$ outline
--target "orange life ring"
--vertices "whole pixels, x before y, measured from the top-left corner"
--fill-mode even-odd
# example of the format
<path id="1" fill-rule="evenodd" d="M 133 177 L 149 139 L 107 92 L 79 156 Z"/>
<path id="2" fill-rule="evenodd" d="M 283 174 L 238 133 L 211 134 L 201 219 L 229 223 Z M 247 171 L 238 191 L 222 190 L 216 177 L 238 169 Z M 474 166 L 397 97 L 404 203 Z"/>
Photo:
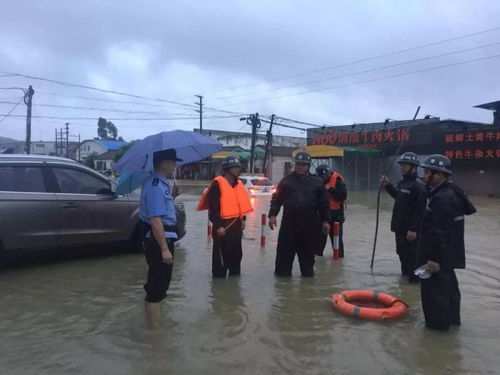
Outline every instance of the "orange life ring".
<path id="1" fill-rule="evenodd" d="M 331 299 L 332 307 L 346 315 L 356 317 L 367 320 L 381 321 L 399 319 L 406 313 L 408 306 L 402 301 L 390 295 L 374 291 L 362 290 L 347 290 L 337 294 L 332 295 Z M 374 303 L 386 306 L 381 308 L 359 306 L 354 302 L 365 303 Z"/>

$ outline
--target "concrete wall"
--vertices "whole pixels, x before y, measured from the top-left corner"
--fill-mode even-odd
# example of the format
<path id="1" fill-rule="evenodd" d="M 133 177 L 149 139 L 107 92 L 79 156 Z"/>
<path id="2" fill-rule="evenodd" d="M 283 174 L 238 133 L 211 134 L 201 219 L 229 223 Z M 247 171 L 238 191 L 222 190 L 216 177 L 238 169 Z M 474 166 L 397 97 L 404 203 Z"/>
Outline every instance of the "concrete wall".
<path id="1" fill-rule="evenodd" d="M 56 144 L 57 143 L 53 142 L 33 141 L 35 142 L 31 142 L 31 153 L 37 155 L 55 155 L 57 152 L 56 148 Z M 64 153 L 61 152 L 61 149 L 59 149 L 59 153 L 65 155 L 65 143 L 63 143 L 64 149 Z"/>
<path id="2" fill-rule="evenodd" d="M 480 162 L 468 160 L 452 160 L 452 181 L 462 188 L 469 195 L 487 196 L 496 198 L 500 198 L 500 162 L 494 160 L 483 160 Z M 392 165 L 393 157 L 387 157 L 382 159 L 379 168 L 376 163 L 372 163 L 372 177 L 370 185 L 371 189 L 378 189 L 379 176 L 386 171 L 392 182 L 397 183 L 401 178 L 399 166 L 396 159 Z M 367 184 L 366 177 L 366 166 L 358 166 L 358 189 L 362 191 Z M 348 168 L 351 170 L 347 173 L 347 177 L 353 182 L 352 168 Z M 428 155 L 419 155 L 421 162 L 425 160 Z M 419 168 L 419 176 L 423 176 L 423 170 Z"/>
<path id="3" fill-rule="evenodd" d="M 292 160 L 291 156 L 273 156 L 272 158 L 270 172 L 269 177 L 272 182 L 276 184 L 285 176 L 285 164 L 286 162 L 290 162 L 290 164 Z"/>
<path id="4" fill-rule="evenodd" d="M 500 162 L 494 160 L 482 161 L 481 163 L 473 162 L 466 160 L 461 161 L 453 160 L 452 165 L 453 174 L 452 179 L 457 185 L 464 189 L 467 194 L 471 195 L 490 196 L 488 197 L 500 198 Z"/>

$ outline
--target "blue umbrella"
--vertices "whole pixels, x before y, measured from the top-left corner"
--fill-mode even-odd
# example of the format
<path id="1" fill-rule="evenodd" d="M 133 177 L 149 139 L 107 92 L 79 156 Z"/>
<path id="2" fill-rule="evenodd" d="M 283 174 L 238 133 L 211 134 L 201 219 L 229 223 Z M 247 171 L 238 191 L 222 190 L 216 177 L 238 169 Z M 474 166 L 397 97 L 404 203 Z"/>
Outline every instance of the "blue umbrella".
<path id="1" fill-rule="evenodd" d="M 116 194 L 120 195 L 127 194 L 135 190 L 142 185 L 142 184 L 149 175 L 148 173 L 138 172 L 126 172 L 120 176 L 116 190 Z"/>
<path id="2" fill-rule="evenodd" d="M 176 164 L 180 166 L 202 160 L 221 150 L 222 144 L 208 137 L 192 131 L 175 130 L 160 133 L 155 135 L 149 136 L 133 145 L 120 159 L 116 164 L 114 168 L 120 174 L 131 173 L 121 178 L 117 189 L 123 193 L 131 192 L 141 184 L 149 173 L 153 171 L 153 152 L 169 149 L 176 149 L 177 157 L 184 160 Z"/>

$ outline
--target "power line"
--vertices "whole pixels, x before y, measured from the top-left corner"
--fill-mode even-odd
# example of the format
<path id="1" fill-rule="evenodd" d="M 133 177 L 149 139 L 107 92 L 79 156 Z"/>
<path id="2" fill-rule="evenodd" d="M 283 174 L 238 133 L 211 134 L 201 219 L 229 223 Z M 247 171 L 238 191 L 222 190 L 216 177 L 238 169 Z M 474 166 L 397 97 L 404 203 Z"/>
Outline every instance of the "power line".
<path id="1" fill-rule="evenodd" d="M 186 116 L 186 113 L 170 113 L 160 112 L 144 111 L 128 110 L 114 109 L 94 107 L 74 106 L 64 105 L 59 105 L 40 103 L 38 103 L 34 106 L 43 107 L 69 109 L 86 110 L 93 111 L 114 112 L 121 113 L 140 114 L 163 115 L 167 114 L 168 115 L 177 115 Z"/>
<path id="2" fill-rule="evenodd" d="M 282 127 L 294 129 L 303 131 L 303 132 L 307 131 L 307 129 L 294 126 L 290 125 L 283 124 L 275 122 L 273 122 L 273 125 L 277 126 L 281 126 Z M 262 119 L 260 119 L 262 123 L 263 122 L 266 123 L 271 124 L 271 121 L 266 120 Z"/>
<path id="3" fill-rule="evenodd" d="M 190 104 L 173 101 L 160 98 L 150 97 L 139 95 L 113 90 L 104 89 L 96 87 L 86 85 L 78 84 L 55 80 L 47 78 L 35 76 L 19 73 L 14 73 L 1 71 L 0 73 L 10 74 L 14 76 L 47 82 L 69 87 L 81 88 L 100 92 L 112 94 L 146 100 L 164 102 L 177 105 L 184 106 L 192 108 L 197 106 Z"/>
<path id="4" fill-rule="evenodd" d="M 316 127 L 321 128 L 325 127 L 323 126 L 325 125 L 320 125 L 307 122 L 300 121 L 292 119 L 281 117 L 277 117 L 278 119 L 287 121 L 299 124 Z"/>
<path id="5" fill-rule="evenodd" d="M 415 59 L 393 64 L 378 67 L 360 71 L 339 75 L 326 78 L 309 81 L 278 88 L 272 88 L 265 90 L 244 93 L 242 94 L 211 99 L 215 101 L 224 100 L 252 95 L 256 95 L 271 92 L 289 89 L 291 88 L 309 85 L 353 76 L 392 68 L 430 60 L 462 53 L 484 48 L 500 45 L 500 41 L 479 46 L 458 50 L 441 54 Z"/>
<path id="6" fill-rule="evenodd" d="M 42 91 L 39 91 L 39 96 L 44 95 L 52 96 L 57 97 L 68 99 L 75 99 L 93 101 L 107 102 L 138 105 L 144 106 L 157 107 L 165 108 L 166 104 L 155 104 L 147 102 L 143 102 L 131 101 L 121 100 L 102 98 L 91 97 L 81 96 L 72 96 Z M 190 107 L 189 111 L 193 110 Z"/>
<path id="7" fill-rule="evenodd" d="M 162 121 L 183 120 L 191 120 L 198 119 L 198 117 L 174 117 L 172 118 L 107 118 L 107 120 L 112 121 Z M 68 117 L 46 116 L 32 116 L 32 118 L 44 119 L 65 120 L 97 120 L 99 117 Z M 234 118 L 237 116 L 214 116 L 206 118 L 210 119 L 221 119 Z M 24 117 L 26 116 L 20 115 L 11 115 L 11 117 Z M 9 114 L 5 115 L 0 115 L 1 116 L 8 116 Z"/>
<path id="8" fill-rule="evenodd" d="M 295 74 L 249 84 L 237 86 L 211 92 L 211 94 L 244 88 L 251 87 L 274 82 L 290 79 L 302 76 L 326 71 L 374 60 L 396 55 L 416 50 L 438 45 L 479 35 L 488 33 L 500 30 L 500 26 L 476 32 L 445 39 L 416 46 L 382 54 L 350 61 L 345 63 Z"/>
<path id="9" fill-rule="evenodd" d="M 15 103 L 15 104 L 9 112 L 0 119 L 0 123 L 2 123 L 4 119 L 12 115 L 11 114 L 21 102 L 22 100 L 23 102 L 24 97 L 21 97 L 17 103 Z M 18 117 L 16 116 L 11 116 L 13 117 Z M 21 117 L 23 117 L 22 115 Z"/>
<path id="10" fill-rule="evenodd" d="M 182 103 L 170 100 L 162 99 L 163 98 L 150 97 L 134 94 L 113 90 L 103 89 L 96 87 L 85 85 L 70 83 L 46 78 L 19 73 L 12 73 L 8 72 L 0 71 L 0 73 L 10 74 L 14 76 L 37 80 L 48 82 L 64 86 L 71 87 L 87 89 L 96 91 L 140 99 L 145 100 L 162 102 L 191 108 L 192 109 L 199 107 L 193 104 Z M 205 109 L 224 113 L 235 114 L 241 115 L 242 113 L 233 112 L 229 111 L 221 110 L 211 107 L 206 107 Z"/>
<path id="11" fill-rule="evenodd" d="M 22 90 L 24 93 L 24 89 L 20 87 L 0 87 L 0 90 Z"/>
<path id="12" fill-rule="evenodd" d="M 204 105 L 204 109 L 207 110 L 209 110 L 223 113 L 232 114 L 240 116 L 248 115 L 246 113 L 238 112 L 223 110 L 211 107 L 205 107 Z"/>
<path id="13" fill-rule="evenodd" d="M 246 101 L 234 103 L 228 105 L 224 105 L 224 107 L 243 104 L 260 102 L 288 97 L 301 95 L 324 91 L 353 86 L 361 84 L 379 81 L 404 76 L 425 72 L 429 71 L 442 69 L 446 68 L 465 64 L 470 63 L 492 59 L 500 57 L 500 54 L 494 55 L 475 59 L 465 60 L 460 62 L 442 65 L 426 68 L 421 69 L 408 72 L 390 75 L 382 77 L 359 81 L 347 84 L 340 85 L 317 89 L 303 91 L 295 93 L 290 94 L 271 97 L 249 101 Z"/>

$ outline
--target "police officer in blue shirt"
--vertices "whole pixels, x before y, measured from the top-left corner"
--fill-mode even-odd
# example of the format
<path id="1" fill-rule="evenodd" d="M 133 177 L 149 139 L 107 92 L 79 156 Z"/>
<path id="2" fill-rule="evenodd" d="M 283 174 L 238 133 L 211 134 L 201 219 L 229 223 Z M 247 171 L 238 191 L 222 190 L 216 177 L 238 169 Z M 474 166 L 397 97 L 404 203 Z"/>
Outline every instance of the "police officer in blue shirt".
<path id="1" fill-rule="evenodd" d="M 175 170 L 178 159 L 174 148 L 153 153 L 153 160 L 154 172 L 147 178 L 142 187 L 139 217 L 147 226 L 146 232 L 145 253 L 148 268 L 147 281 L 144 287 L 146 292 L 145 305 L 146 316 L 149 324 L 153 329 L 159 327 L 160 302 L 165 299 L 172 275 L 174 246 L 174 241 L 177 237 L 176 228 L 176 219 L 174 199 L 170 185 L 167 178 L 171 176 Z"/>

